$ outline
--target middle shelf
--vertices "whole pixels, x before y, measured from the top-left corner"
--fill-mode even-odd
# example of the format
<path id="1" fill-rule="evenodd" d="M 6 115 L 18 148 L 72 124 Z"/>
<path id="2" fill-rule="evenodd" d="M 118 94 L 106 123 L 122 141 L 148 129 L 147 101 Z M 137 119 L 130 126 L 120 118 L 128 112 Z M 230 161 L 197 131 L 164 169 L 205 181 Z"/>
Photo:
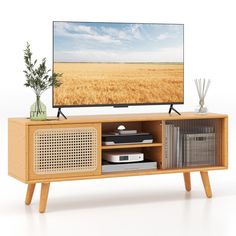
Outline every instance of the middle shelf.
<path id="1" fill-rule="evenodd" d="M 157 147 L 162 146 L 162 143 L 151 143 L 149 144 L 136 144 L 120 145 L 113 145 L 103 146 L 101 147 L 103 151 L 104 150 L 117 149 L 132 148 L 138 148 L 153 147 Z"/>

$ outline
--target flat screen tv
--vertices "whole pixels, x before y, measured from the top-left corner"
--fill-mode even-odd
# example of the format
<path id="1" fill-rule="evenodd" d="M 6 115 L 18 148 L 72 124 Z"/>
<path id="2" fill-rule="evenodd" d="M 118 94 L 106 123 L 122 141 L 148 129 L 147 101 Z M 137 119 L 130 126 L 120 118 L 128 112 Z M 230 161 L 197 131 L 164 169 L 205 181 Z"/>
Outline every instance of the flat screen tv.
<path id="1" fill-rule="evenodd" d="M 117 106 L 140 105 L 165 104 L 181 104 L 184 100 L 184 24 L 136 23 L 81 22 L 53 21 L 53 69 L 55 73 L 62 73 L 60 80 L 62 84 L 59 88 L 53 88 L 53 107 L 90 106 Z"/>

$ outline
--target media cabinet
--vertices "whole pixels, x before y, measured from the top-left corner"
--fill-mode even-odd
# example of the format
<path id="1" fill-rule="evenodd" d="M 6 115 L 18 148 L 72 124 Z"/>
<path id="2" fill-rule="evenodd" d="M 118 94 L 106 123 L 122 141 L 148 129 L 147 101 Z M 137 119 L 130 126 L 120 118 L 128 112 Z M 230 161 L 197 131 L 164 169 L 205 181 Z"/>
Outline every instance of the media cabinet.
<path id="1" fill-rule="evenodd" d="M 28 206 L 32 199 L 36 183 L 41 183 L 41 191 L 39 208 L 39 212 L 45 212 L 47 201 L 50 183 L 56 181 L 80 180 L 129 176 L 175 173 L 183 173 L 186 191 L 191 191 L 190 173 L 198 171 L 200 172 L 206 195 L 209 199 L 212 195 L 208 174 L 209 170 L 220 170 L 227 169 L 228 165 L 228 119 L 227 115 L 210 113 L 206 114 L 184 113 L 182 115 L 158 113 L 159 114 L 138 114 L 104 115 L 88 116 L 68 117 L 68 119 L 50 119 L 46 121 L 31 121 L 25 118 L 9 118 L 9 129 L 8 133 L 9 149 L 9 160 L 8 167 L 9 175 L 19 180 L 28 185 L 25 202 Z M 166 151 L 166 128 L 168 124 L 176 124 L 191 130 L 195 127 L 206 129 L 210 126 L 214 128 L 214 132 L 215 138 L 213 142 L 215 149 L 215 155 L 214 164 L 184 165 L 180 168 L 175 167 L 167 168 L 165 149 Z M 149 159 L 157 162 L 157 169 L 151 170 L 143 170 L 102 173 L 102 153 L 114 149 L 142 151 L 145 157 Z M 114 146 L 102 146 L 101 134 L 116 130 L 119 125 L 125 125 L 127 129 L 136 129 L 141 132 L 150 132 L 154 137 L 154 142 L 147 144 L 134 144 Z"/>

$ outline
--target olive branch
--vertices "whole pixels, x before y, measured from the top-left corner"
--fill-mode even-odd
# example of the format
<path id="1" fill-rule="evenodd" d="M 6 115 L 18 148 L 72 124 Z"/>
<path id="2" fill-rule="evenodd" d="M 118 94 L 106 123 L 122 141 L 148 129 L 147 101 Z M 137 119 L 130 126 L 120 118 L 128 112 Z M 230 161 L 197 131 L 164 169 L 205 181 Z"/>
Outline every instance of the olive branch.
<path id="1" fill-rule="evenodd" d="M 22 71 L 25 73 L 26 78 L 26 82 L 24 85 L 33 89 L 33 90 L 38 98 L 41 94 L 52 86 L 58 87 L 62 84 L 59 80 L 59 77 L 61 77 L 63 73 L 54 73 L 50 74 L 51 70 L 52 69 L 47 69 L 46 64 L 46 58 L 43 58 L 41 63 L 37 66 L 37 60 L 34 60 L 34 62 L 32 62 L 32 53 L 30 49 L 30 45 L 27 41 L 26 49 L 24 51 L 24 59 L 26 67 L 26 70 Z"/>

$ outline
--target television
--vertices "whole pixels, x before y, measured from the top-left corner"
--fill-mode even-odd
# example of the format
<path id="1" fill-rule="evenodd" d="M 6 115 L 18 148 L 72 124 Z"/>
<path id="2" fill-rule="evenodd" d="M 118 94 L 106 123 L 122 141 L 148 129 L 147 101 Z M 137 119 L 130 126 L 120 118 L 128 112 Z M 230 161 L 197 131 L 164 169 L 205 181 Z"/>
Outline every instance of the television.
<path id="1" fill-rule="evenodd" d="M 99 106 L 118 106 L 166 104 L 182 104 L 184 101 L 184 24 L 144 23 L 123 23 L 101 22 L 87 22 L 53 21 L 53 72 L 63 74 L 60 78 L 61 86 L 53 88 L 53 107 L 62 108 L 62 107 Z"/>

